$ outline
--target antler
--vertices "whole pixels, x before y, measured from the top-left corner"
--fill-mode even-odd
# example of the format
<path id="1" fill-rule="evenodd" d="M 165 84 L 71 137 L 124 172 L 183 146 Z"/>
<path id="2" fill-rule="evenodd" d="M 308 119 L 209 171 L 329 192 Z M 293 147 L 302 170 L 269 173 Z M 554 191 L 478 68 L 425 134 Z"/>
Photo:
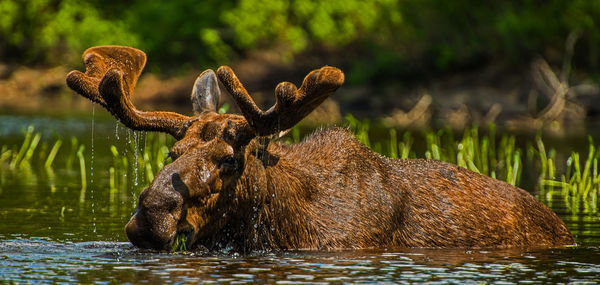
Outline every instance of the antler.
<path id="1" fill-rule="evenodd" d="M 265 136 L 289 129 L 305 117 L 330 96 L 341 86 L 344 81 L 344 75 L 342 71 L 334 67 L 326 66 L 311 72 L 305 77 L 300 89 L 290 82 L 280 82 L 275 89 L 276 99 L 275 105 L 265 112 L 259 108 L 243 86 L 231 68 L 227 66 L 223 66 L 218 69 L 217 73 L 219 78 L 232 96 L 244 116 L 257 135 L 261 136 Z"/>
<path id="2" fill-rule="evenodd" d="M 112 46 L 92 47 L 83 53 L 83 60 L 86 67 L 86 72 L 72 71 L 67 75 L 66 81 L 68 86 L 81 95 L 101 105 L 126 126 L 134 130 L 157 131 L 169 133 L 178 139 L 182 138 L 188 126 L 187 122 L 193 118 L 176 113 L 160 111 L 149 112 L 141 111 L 135 108 L 130 100 L 132 94 L 138 78 L 146 62 L 146 56 L 144 52 L 130 47 Z"/>

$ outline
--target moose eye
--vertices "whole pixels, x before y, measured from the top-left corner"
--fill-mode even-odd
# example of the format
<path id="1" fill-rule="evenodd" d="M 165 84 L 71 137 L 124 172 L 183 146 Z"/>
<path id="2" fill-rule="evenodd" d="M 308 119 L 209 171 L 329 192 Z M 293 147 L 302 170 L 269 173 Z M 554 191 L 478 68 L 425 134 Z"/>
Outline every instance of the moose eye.
<path id="1" fill-rule="evenodd" d="M 223 174 L 230 174 L 235 171 L 238 167 L 238 161 L 235 157 L 231 156 L 226 156 L 228 157 L 225 157 L 219 161 L 219 171 Z"/>

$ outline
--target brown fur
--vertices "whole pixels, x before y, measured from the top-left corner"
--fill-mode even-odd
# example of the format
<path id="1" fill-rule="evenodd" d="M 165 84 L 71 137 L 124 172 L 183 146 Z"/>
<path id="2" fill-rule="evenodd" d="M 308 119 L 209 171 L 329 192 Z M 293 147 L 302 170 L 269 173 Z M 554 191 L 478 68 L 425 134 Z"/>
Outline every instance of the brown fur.
<path id="1" fill-rule="evenodd" d="M 570 245 L 574 243 L 573 237 L 563 222 L 549 209 L 524 190 L 451 164 L 429 160 L 392 160 L 376 154 L 360 143 L 346 129 L 334 128 L 318 131 L 297 145 L 286 145 L 271 141 L 266 136 L 283 131 L 299 121 L 343 83 L 343 74 L 335 68 L 325 67 L 310 73 L 299 90 L 291 83 L 280 84 L 277 105 L 267 112 L 259 110 L 229 68 L 219 68 L 218 76 L 245 111 L 244 116 L 229 114 L 217 114 L 213 102 L 219 102 L 215 74 L 209 70 L 200 76 L 192 98 L 201 104 L 195 117 L 176 116 L 162 112 L 146 112 L 152 122 L 169 121 L 166 128 L 147 123 L 142 117 L 136 126 L 152 126 L 151 130 L 159 130 L 173 134 L 179 139 L 170 151 L 174 161 L 160 170 L 155 179 L 141 194 L 136 212 L 125 229 L 131 242 L 138 247 L 162 249 L 169 248 L 176 235 L 182 233 L 187 235 L 188 248 L 203 246 L 212 249 L 228 247 L 243 251 L 259 249 L 317 249 L 407 247 L 498 247 Z M 102 82 L 107 77 L 124 81 L 136 79 L 110 77 L 120 73 L 110 70 L 81 76 L 78 82 Z M 137 111 L 126 99 L 123 107 L 105 106 L 126 124 L 131 121 L 118 116 L 135 116 Z M 121 83 L 115 82 L 86 97 L 105 98 Z M 281 120 L 279 125 L 272 122 L 300 107 L 300 113 Z M 89 86 L 79 86 L 71 83 L 79 93 L 94 89 Z M 102 47 L 97 49 L 118 49 L 118 47 Z M 100 76 L 103 80 L 84 76 Z"/>
<path id="2" fill-rule="evenodd" d="M 256 150 L 249 148 L 246 155 L 247 170 L 237 181 L 232 200 L 226 202 L 231 208 L 220 210 L 230 218 L 221 229 L 199 240 L 201 244 L 210 248 L 228 245 L 238 249 L 281 249 L 300 248 L 311 249 L 393 247 L 499 247 L 573 244 L 573 238 L 563 222 L 550 210 L 524 190 L 451 164 L 429 160 L 393 160 L 375 154 L 362 145 L 344 129 L 335 128 L 318 132 L 300 144 L 291 146 L 271 144 L 267 153 L 256 155 Z"/>

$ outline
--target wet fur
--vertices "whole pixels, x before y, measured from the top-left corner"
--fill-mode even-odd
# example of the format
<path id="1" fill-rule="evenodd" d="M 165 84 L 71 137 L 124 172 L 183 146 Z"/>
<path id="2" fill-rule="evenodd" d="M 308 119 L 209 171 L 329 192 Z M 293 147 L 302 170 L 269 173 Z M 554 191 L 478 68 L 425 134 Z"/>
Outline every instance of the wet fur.
<path id="1" fill-rule="evenodd" d="M 376 154 L 360 143 L 346 129 L 333 128 L 318 131 L 301 143 L 294 145 L 271 143 L 265 154 L 250 145 L 247 150 L 247 169 L 236 184 L 237 202 L 231 208 L 231 217 L 222 229 L 198 242 L 211 249 L 227 246 L 240 250 L 267 249 L 317 249 L 407 247 L 505 247 L 574 244 L 573 238 L 563 222 L 549 209 L 527 192 L 511 185 L 451 164 L 432 160 L 394 160 Z"/>

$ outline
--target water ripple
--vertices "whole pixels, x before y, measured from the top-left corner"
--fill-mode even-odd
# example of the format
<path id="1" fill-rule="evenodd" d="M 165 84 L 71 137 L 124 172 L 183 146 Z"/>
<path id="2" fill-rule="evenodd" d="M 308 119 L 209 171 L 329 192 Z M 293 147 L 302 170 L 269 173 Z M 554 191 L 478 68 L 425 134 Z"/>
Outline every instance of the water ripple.
<path id="1" fill-rule="evenodd" d="M 4 281 L 19 283 L 53 283 L 57 282 L 78 283 L 133 282 L 143 281 L 166 283 L 224 282 L 241 283 L 316 284 L 334 282 L 385 282 L 397 283 L 428 282 L 436 284 L 459 283 L 474 284 L 487 283 L 510 284 L 519 283 L 600 282 L 600 249 L 595 247 L 524 251 L 506 250 L 473 252 L 462 250 L 408 250 L 396 252 L 380 251 L 305 252 L 257 253 L 247 255 L 215 253 L 211 254 L 171 254 L 139 250 L 124 242 L 61 242 L 45 238 L 23 237 L 0 241 L 0 275 Z"/>

